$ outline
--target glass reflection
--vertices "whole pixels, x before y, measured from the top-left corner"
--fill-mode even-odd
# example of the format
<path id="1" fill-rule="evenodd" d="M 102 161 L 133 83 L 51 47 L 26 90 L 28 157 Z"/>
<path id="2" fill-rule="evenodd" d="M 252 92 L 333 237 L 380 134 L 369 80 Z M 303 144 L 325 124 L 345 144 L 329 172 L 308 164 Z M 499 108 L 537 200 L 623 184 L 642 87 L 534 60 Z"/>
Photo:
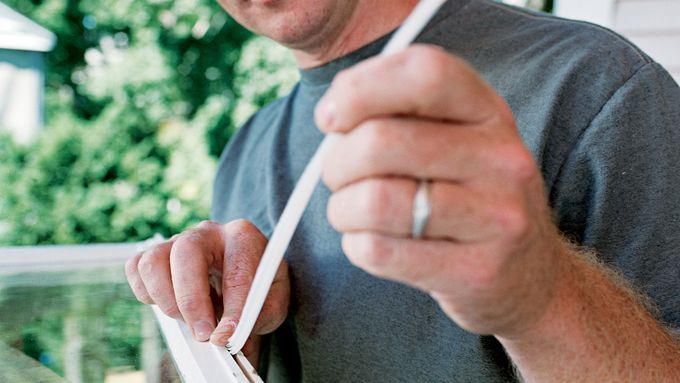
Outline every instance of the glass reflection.
<path id="1" fill-rule="evenodd" d="M 21 382 L 69 382 L 142 383 L 175 382 L 179 380 L 165 349 L 150 309 L 138 303 L 125 282 L 122 267 L 59 272 L 0 275 L 0 382 L 6 383 Z"/>

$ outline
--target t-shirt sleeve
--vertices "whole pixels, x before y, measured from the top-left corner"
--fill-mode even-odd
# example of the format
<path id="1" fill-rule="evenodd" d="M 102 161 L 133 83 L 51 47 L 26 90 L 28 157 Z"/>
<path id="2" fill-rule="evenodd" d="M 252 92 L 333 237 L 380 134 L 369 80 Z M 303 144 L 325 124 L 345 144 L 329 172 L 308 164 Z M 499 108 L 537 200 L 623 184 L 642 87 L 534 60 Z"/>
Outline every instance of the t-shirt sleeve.
<path id="1" fill-rule="evenodd" d="M 550 195 L 558 224 L 563 233 L 585 246 L 594 249 L 603 261 L 621 272 L 632 284 L 650 297 L 660 310 L 660 319 L 673 328 L 680 329 L 680 88 L 657 63 L 648 63 L 639 68 L 607 101 L 582 135 L 561 169 Z"/>

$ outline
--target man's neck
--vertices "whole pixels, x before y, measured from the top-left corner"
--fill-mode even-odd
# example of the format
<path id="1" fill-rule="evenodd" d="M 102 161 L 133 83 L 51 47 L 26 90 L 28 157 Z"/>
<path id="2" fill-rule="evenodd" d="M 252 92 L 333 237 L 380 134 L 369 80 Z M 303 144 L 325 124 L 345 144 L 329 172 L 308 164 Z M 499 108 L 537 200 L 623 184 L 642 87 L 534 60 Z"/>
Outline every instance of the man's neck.
<path id="1" fill-rule="evenodd" d="M 372 2 L 362 1 L 352 14 L 348 21 L 335 31 L 331 30 L 319 35 L 317 39 L 310 41 L 306 46 L 296 47 L 291 47 L 292 52 L 300 68 L 306 69 L 320 66 L 343 56 L 364 46 L 397 28 L 406 19 L 419 0 L 390 1 L 376 0 Z"/>

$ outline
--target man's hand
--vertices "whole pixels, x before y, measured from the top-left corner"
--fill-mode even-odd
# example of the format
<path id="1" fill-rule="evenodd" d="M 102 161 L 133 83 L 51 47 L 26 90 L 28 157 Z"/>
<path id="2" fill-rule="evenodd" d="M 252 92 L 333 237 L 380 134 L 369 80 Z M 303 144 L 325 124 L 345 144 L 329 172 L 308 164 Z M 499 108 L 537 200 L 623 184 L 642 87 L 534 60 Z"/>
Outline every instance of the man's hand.
<path id="1" fill-rule="evenodd" d="M 329 201 L 328 216 L 332 225 L 343 234 L 343 249 L 354 264 L 378 276 L 403 282 L 428 292 L 454 321 L 473 332 L 510 335 L 523 331 L 538 321 L 551 299 L 560 276 L 561 240 L 552 222 L 544 192 L 541 174 L 517 132 L 510 108 L 467 64 L 437 48 L 416 45 L 400 54 L 369 60 L 338 75 L 317 109 L 317 123 L 323 131 L 344 133 L 328 157 L 323 175 L 324 181 L 334 193 Z M 410 239 L 412 203 L 419 179 L 431 180 L 432 213 L 422 240 Z"/>
<path id="2" fill-rule="evenodd" d="M 223 225 L 206 221 L 131 259 L 125 267 L 128 281 L 137 299 L 146 304 L 156 304 L 168 316 L 185 321 L 190 327 L 195 338 L 200 341 L 210 341 L 218 345 L 226 345 L 237 324 L 261 256 L 268 241 L 255 226 L 246 221 L 239 220 Z M 290 290 L 287 263 L 283 261 L 279 268 L 262 311 L 253 331 L 253 335 L 262 335 L 274 331 L 285 319 L 288 309 Z M 250 343 L 244 349 L 244 353 L 250 354 L 254 345 Z M 221 318 L 218 325 L 216 319 L 219 314 Z M 211 285 L 214 290 L 211 298 Z"/>
<path id="3" fill-rule="evenodd" d="M 328 206 L 328 218 L 335 228 L 343 233 L 343 248 L 351 262 L 372 274 L 415 286 L 430 294 L 453 321 L 473 332 L 496 335 L 527 382 L 680 382 L 680 346 L 633 296 L 617 286 L 607 271 L 566 244 L 553 224 L 540 172 L 519 136 L 508 105 L 465 63 L 434 47 L 416 46 L 396 55 L 371 59 L 340 74 L 317 107 L 316 120 L 322 131 L 344 133 L 328 157 L 322 177 L 333 193 Z M 419 180 L 430 180 L 431 215 L 422 239 L 411 239 L 412 204 Z"/>

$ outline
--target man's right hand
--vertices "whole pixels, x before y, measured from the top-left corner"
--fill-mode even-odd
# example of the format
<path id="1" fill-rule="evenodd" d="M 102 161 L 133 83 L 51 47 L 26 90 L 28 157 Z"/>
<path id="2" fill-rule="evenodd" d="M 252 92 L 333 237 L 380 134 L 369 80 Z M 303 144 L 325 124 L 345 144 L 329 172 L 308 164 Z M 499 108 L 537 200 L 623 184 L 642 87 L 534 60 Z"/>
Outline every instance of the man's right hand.
<path id="1" fill-rule="evenodd" d="M 186 322 L 197 341 L 210 341 L 215 344 L 225 346 L 237 324 L 259 262 L 267 243 L 266 237 L 250 222 L 243 220 L 236 220 L 223 225 L 214 222 L 206 221 L 173 237 L 169 240 L 133 257 L 126 264 L 127 279 L 137 299 L 146 304 L 156 304 L 167 315 Z M 253 335 L 267 334 L 278 328 L 287 316 L 290 294 L 290 285 L 287 265 L 284 259 L 280 266 L 253 331 Z M 211 298 L 211 285 L 221 297 L 223 312 L 218 324 L 216 319 L 221 308 Z"/>

